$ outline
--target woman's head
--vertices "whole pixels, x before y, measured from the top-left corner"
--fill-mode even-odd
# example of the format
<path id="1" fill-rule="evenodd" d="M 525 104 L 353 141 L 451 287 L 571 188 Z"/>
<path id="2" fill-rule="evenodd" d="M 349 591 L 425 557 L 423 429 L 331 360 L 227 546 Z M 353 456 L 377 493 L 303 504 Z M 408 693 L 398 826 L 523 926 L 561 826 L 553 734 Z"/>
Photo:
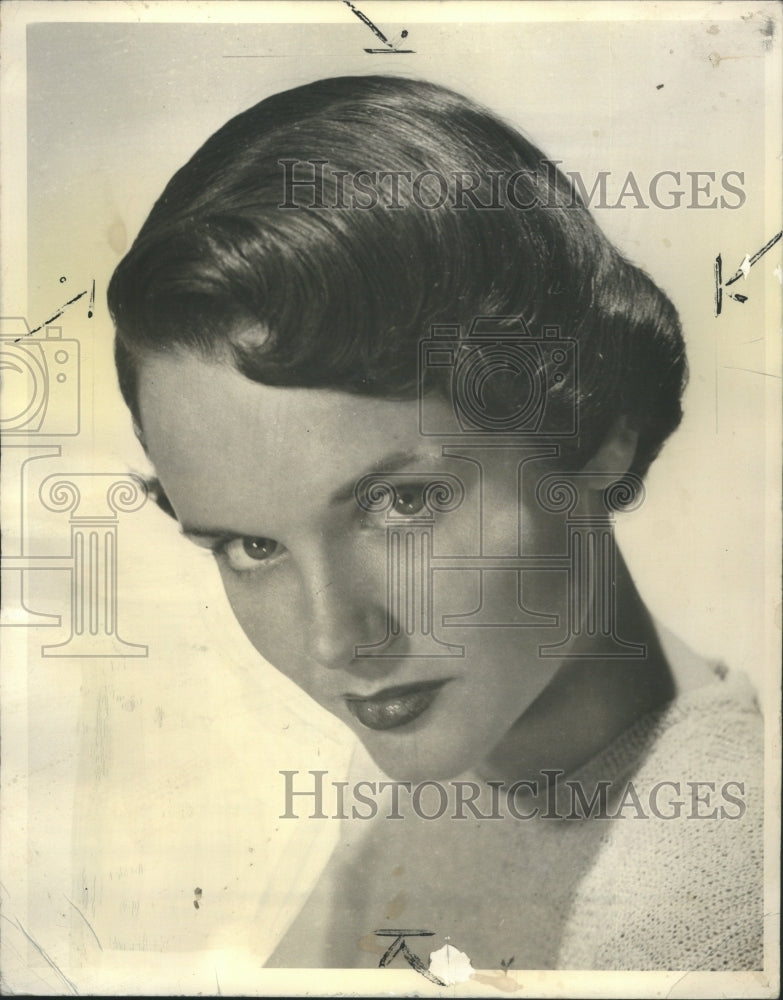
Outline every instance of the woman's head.
<path id="1" fill-rule="evenodd" d="M 272 96 L 226 123 L 171 180 L 110 282 L 108 298 L 117 331 L 116 354 L 122 390 L 139 423 L 136 374 L 146 355 L 178 347 L 234 364 L 245 376 L 265 384 L 323 388 L 386 398 L 415 398 L 419 390 L 418 345 L 434 324 L 460 324 L 465 332 L 477 316 L 521 317 L 535 337 L 547 326 L 578 342 L 578 364 L 546 401 L 553 415 L 578 412 L 580 433 L 562 446 L 564 460 L 577 467 L 592 455 L 621 416 L 640 436 L 631 471 L 642 475 L 678 422 L 686 365 L 678 318 L 670 302 L 642 271 L 625 261 L 605 238 L 560 172 L 525 138 L 481 107 L 446 89 L 419 81 L 376 76 L 327 79 Z M 508 393 L 508 381 L 496 381 L 499 396 Z M 504 398 L 486 404 L 502 409 Z"/>
<path id="2" fill-rule="evenodd" d="M 552 465 L 582 474 L 642 474 L 679 421 L 685 362 L 678 320 L 668 299 L 610 245 L 561 176 L 526 139 L 468 100 L 434 85 L 386 77 L 327 79 L 268 99 L 224 125 L 171 180 L 108 287 L 121 385 L 161 484 L 159 498 L 193 541 L 214 551 L 231 606 L 249 639 L 269 661 L 354 730 L 386 772 L 408 780 L 455 775 L 485 758 L 547 686 L 562 663 L 562 633 L 576 630 L 564 515 L 540 504 L 536 486 Z M 499 425 L 528 405 L 519 395 L 544 387 L 546 416 L 543 435 L 523 435 L 524 443 L 463 434 L 453 395 L 461 359 L 490 357 L 492 362 L 469 390 Z M 356 486 L 375 473 L 394 484 L 391 509 L 370 491 L 370 502 L 357 504 Z M 523 339 L 523 365 L 506 349 L 498 328 Z M 431 344 L 425 381 L 420 364 L 424 340 Z M 572 425 L 576 413 L 579 433 L 549 435 Z M 489 322 L 489 348 L 475 347 Z M 433 333 L 447 328 L 439 348 Z"/>

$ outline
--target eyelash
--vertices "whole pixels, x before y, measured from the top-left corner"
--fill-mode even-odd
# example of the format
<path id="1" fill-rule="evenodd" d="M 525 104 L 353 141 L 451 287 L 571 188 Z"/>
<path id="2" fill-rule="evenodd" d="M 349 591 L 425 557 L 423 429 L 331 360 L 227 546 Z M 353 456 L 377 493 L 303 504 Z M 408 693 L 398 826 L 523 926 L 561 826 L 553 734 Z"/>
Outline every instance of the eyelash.
<path id="1" fill-rule="evenodd" d="M 374 513 L 365 510 L 361 510 L 360 521 L 362 527 L 369 527 L 379 516 L 385 526 L 385 518 L 391 512 L 404 519 L 407 516 L 414 516 L 421 512 L 425 506 L 424 499 L 424 492 L 428 484 L 421 481 L 401 484 L 395 488 L 396 502 L 391 511 L 386 511 Z"/>
<path id="2" fill-rule="evenodd" d="M 221 540 L 215 543 L 211 550 L 216 559 L 223 560 L 233 573 L 240 575 L 244 575 L 253 573 L 266 572 L 279 562 L 287 554 L 288 550 L 273 539 L 260 536 L 255 537 L 243 536 L 238 536 Z M 273 548 L 268 558 L 258 559 L 247 553 L 247 545 L 262 543 Z M 237 556 L 248 559 L 248 565 L 237 564 Z M 233 545 L 235 551 L 231 551 Z"/>
<path id="3" fill-rule="evenodd" d="M 208 549 L 215 558 L 224 562 L 233 573 L 239 576 L 266 572 L 279 563 L 289 551 L 282 544 L 273 539 L 262 536 L 234 536 L 216 540 Z M 423 494 L 426 484 L 413 482 L 408 484 L 402 484 L 397 491 L 396 512 L 403 517 L 416 515 L 424 508 Z M 269 557 L 264 559 L 255 559 L 247 553 L 247 544 L 264 543 L 275 547 Z M 361 528 L 366 529 L 373 527 L 376 515 L 366 512 L 362 512 L 359 523 Z M 249 565 L 238 565 L 236 555 L 249 559 Z M 231 546 L 236 547 L 232 553 Z"/>

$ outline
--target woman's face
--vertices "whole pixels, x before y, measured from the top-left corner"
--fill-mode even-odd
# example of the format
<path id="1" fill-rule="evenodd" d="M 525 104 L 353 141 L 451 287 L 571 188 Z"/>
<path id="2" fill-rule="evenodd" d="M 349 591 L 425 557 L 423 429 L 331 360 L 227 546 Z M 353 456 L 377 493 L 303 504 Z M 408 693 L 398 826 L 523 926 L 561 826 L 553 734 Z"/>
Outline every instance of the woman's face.
<path id="1" fill-rule="evenodd" d="M 538 656 L 539 645 L 556 642 L 562 633 L 552 623 L 565 621 L 566 573 L 525 571 L 522 602 L 529 615 L 520 612 L 517 572 L 496 570 L 482 574 L 465 559 L 516 554 L 520 543 L 527 554 L 563 553 L 562 522 L 531 503 L 529 486 L 546 467 L 540 458 L 523 465 L 520 503 L 520 450 L 469 446 L 457 437 L 445 441 L 420 434 L 418 402 L 358 397 L 330 390 L 270 387 L 250 381 L 230 367 L 183 353 L 148 357 L 142 365 L 139 402 L 146 448 L 186 535 L 197 544 L 214 550 L 229 602 L 243 630 L 259 653 L 359 736 L 380 768 L 398 780 L 447 779 L 481 764 L 550 681 L 561 661 Z M 358 503 L 353 489 L 364 475 L 383 472 L 398 488 L 392 510 L 367 511 Z M 440 476 L 465 495 L 455 510 L 429 514 L 420 489 Z M 448 401 L 426 401 L 440 409 L 439 426 L 450 420 Z M 509 627 L 510 614 L 528 627 Z M 551 616 L 540 626 L 533 613 Z M 432 617 L 426 613 L 428 579 Z M 452 617 L 472 615 L 469 625 Z"/>

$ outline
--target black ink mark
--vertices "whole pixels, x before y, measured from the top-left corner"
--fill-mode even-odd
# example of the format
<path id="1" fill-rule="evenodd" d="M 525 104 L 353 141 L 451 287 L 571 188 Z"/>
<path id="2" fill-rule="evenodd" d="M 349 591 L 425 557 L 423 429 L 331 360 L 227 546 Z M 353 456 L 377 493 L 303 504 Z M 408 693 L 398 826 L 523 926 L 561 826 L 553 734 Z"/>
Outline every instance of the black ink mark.
<path id="1" fill-rule="evenodd" d="M 408 964 L 417 972 L 433 983 L 440 986 L 448 985 L 432 973 L 431 973 L 419 957 L 408 948 L 405 938 L 411 936 L 434 936 L 434 932 L 424 930 L 398 929 L 381 929 L 374 932 L 377 936 L 388 937 L 394 937 L 394 940 L 382 957 L 379 963 L 379 968 L 387 967 L 398 954 L 402 954 Z"/>
<path id="2" fill-rule="evenodd" d="M 735 282 L 746 273 L 748 269 L 754 265 L 759 260 L 783 237 L 783 231 L 780 231 L 765 244 L 759 251 L 749 258 L 746 267 L 741 266 L 733 276 L 725 284 L 727 287 Z"/>
<path id="3" fill-rule="evenodd" d="M 88 309 L 88 318 L 92 318 L 94 313 L 95 293 L 95 281 L 93 278 L 91 289 L 89 302 Z"/>
<path id="4" fill-rule="evenodd" d="M 397 51 L 397 46 L 400 41 L 405 39 L 408 35 L 408 30 L 404 29 L 388 43 Z"/>
<path id="5" fill-rule="evenodd" d="M 503 970 L 507 972 L 510 968 L 515 960 L 514 956 L 506 960 L 500 959 L 500 965 Z"/>
<path id="6" fill-rule="evenodd" d="M 358 18 L 375 34 L 386 47 L 382 49 L 365 48 L 364 51 L 371 54 L 386 54 L 390 53 L 403 54 L 411 54 L 415 51 L 411 49 L 397 49 L 396 42 L 390 42 L 380 29 L 361 11 L 349 0 L 342 0 L 346 5 L 354 14 Z M 402 40 L 408 36 L 407 30 L 403 30 L 399 36 Z"/>
<path id="7" fill-rule="evenodd" d="M 61 284 L 66 282 L 67 279 L 66 276 L 62 276 L 58 279 Z"/>
<path id="8" fill-rule="evenodd" d="M 388 39 L 386 37 L 374 24 L 368 17 L 351 3 L 350 0 L 344 0 L 344 2 L 349 8 L 363 23 L 367 25 L 370 29 L 381 41 L 387 45 L 389 45 Z"/>
<path id="9" fill-rule="evenodd" d="M 720 315 L 722 308 L 722 296 L 723 292 L 722 279 L 722 255 L 719 253 L 716 258 L 714 266 L 715 286 L 715 298 L 716 316 Z"/>
<path id="10" fill-rule="evenodd" d="M 767 242 L 761 249 L 751 256 L 747 256 L 732 277 L 726 281 L 722 282 L 722 257 L 720 252 L 715 259 L 714 265 L 715 287 L 715 316 L 721 315 L 723 300 L 723 290 L 729 287 L 742 277 L 747 277 L 750 270 L 765 254 L 783 238 L 783 231 L 780 231 Z M 733 293 L 726 292 L 728 297 L 742 304 L 748 300 L 748 296 L 737 292 Z"/>
<path id="11" fill-rule="evenodd" d="M 657 91 L 658 90 L 660 90 L 664 88 L 664 84 L 660 84 L 656 86 Z"/>
<path id="12" fill-rule="evenodd" d="M 89 293 L 85 290 L 69 300 L 54 314 L 50 318 L 46 319 L 43 323 L 31 330 L 22 337 L 18 337 L 14 339 L 14 343 L 17 343 L 23 339 L 29 337 L 43 329 L 48 325 L 61 316 L 68 307 Z M 91 316 L 90 312 L 88 315 Z"/>
<path id="13" fill-rule="evenodd" d="M 194 898 L 193 902 L 194 908 L 199 909 L 200 907 L 200 901 L 203 894 L 201 887 L 196 887 L 194 890 Z"/>

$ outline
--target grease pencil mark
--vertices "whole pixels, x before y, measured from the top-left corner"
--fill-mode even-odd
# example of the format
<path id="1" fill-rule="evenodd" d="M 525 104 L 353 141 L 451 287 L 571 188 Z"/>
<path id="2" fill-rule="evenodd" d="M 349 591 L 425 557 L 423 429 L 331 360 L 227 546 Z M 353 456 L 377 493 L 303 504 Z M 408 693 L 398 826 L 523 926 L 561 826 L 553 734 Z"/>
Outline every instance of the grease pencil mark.
<path id="1" fill-rule="evenodd" d="M 729 286 L 737 281 L 740 277 L 747 276 L 749 269 L 757 263 L 783 236 L 783 231 L 780 231 L 767 242 L 761 249 L 751 256 L 746 258 L 732 277 L 725 282 L 725 286 Z"/>
<path id="2" fill-rule="evenodd" d="M 746 254 L 736 271 L 728 280 L 723 281 L 723 265 L 722 256 L 719 252 L 714 261 L 715 300 L 715 313 L 716 317 L 722 313 L 723 305 L 724 289 L 727 289 L 741 278 L 747 278 L 751 268 L 771 249 L 783 238 L 783 230 L 774 235 L 759 251 L 752 255 Z M 748 300 L 749 297 L 738 292 L 727 292 L 726 296 L 742 304 Z"/>
<path id="3" fill-rule="evenodd" d="M 373 932 L 378 936 L 395 938 L 384 953 L 379 963 L 379 968 L 387 967 L 397 955 L 401 954 L 409 965 L 413 969 L 425 978 L 437 985 L 442 986 L 447 985 L 442 980 L 431 972 L 420 958 L 408 948 L 405 937 L 429 937 L 434 936 L 434 932 L 415 929 L 380 929 Z"/>
<path id="4" fill-rule="evenodd" d="M 23 337 L 18 337 L 14 339 L 14 343 L 17 343 L 23 339 L 29 337 L 43 329 L 63 314 L 68 307 L 88 294 L 88 290 L 86 289 L 68 300 L 60 309 L 38 326 L 33 329 L 28 331 Z M 88 312 L 88 318 L 92 317 L 92 312 Z"/>
<path id="5" fill-rule="evenodd" d="M 370 54 L 385 54 L 389 53 L 404 54 L 411 54 L 415 51 L 411 49 L 400 49 L 396 47 L 396 41 L 390 41 L 385 35 L 371 20 L 371 19 L 360 10 L 349 0 L 342 0 L 346 5 L 358 19 L 362 21 L 386 47 L 381 49 L 373 48 L 365 48 L 364 51 Z M 403 39 L 408 36 L 407 30 L 403 29 L 398 38 Z"/>

